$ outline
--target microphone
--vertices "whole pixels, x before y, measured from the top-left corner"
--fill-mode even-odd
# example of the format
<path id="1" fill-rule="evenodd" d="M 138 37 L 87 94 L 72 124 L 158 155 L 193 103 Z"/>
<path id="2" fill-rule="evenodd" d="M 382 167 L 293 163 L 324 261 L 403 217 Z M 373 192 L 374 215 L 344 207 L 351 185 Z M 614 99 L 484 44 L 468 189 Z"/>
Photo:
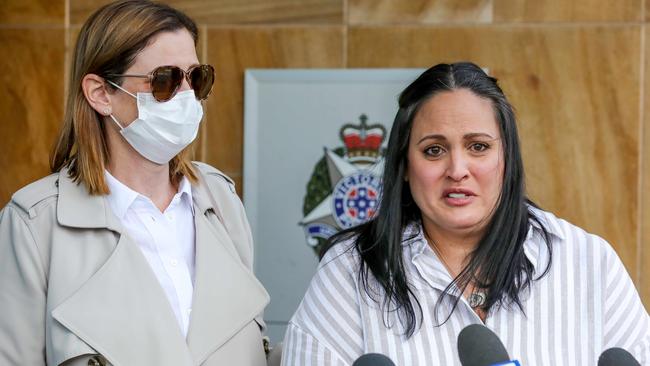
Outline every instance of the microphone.
<path id="1" fill-rule="evenodd" d="M 496 334 L 486 327 L 478 324 L 474 324 L 466 327 L 459 333 L 457 345 L 460 361 L 463 366 L 504 366 L 508 365 L 517 366 L 521 366 L 519 361 L 510 359 L 504 346 Z"/>
<path id="2" fill-rule="evenodd" d="M 639 362 L 627 351 L 621 348 L 616 347 L 610 348 L 604 351 L 599 358 L 598 362 L 598 366 L 641 366 Z"/>
<path id="3" fill-rule="evenodd" d="M 351 366 L 396 366 L 387 356 L 381 354 L 375 353 L 370 353 L 360 356 Z"/>

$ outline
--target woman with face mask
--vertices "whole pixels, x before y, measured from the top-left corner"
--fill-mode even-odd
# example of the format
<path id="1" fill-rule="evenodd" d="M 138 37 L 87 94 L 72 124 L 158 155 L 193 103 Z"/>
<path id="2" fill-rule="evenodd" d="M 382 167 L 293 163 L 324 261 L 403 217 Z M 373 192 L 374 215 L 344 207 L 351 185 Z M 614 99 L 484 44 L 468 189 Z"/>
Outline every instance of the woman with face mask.
<path id="1" fill-rule="evenodd" d="M 202 101 L 209 96 L 215 78 L 213 66 L 200 64 L 196 52 L 198 32 L 195 23 L 184 14 L 168 6 L 143 0 L 112 2 L 95 12 L 81 28 L 74 53 L 63 126 L 51 160 L 52 174 L 18 191 L 0 214 L 0 365 L 265 365 L 261 314 L 270 297 L 252 273 L 252 238 L 245 214 L 231 179 L 208 165 L 190 162 L 188 147 L 196 137 L 203 114 Z"/>

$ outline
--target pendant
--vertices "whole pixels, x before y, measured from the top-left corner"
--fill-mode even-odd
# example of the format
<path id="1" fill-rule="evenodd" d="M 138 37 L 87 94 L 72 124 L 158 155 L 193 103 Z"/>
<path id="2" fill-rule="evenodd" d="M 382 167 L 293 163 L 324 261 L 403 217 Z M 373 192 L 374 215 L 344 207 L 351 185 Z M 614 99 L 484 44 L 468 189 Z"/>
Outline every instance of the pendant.
<path id="1" fill-rule="evenodd" d="M 474 308 L 481 307 L 485 304 L 486 299 L 486 295 L 481 292 L 477 292 L 479 293 L 472 293 L 469 297 L 469 303 L 470 307 Z"/>

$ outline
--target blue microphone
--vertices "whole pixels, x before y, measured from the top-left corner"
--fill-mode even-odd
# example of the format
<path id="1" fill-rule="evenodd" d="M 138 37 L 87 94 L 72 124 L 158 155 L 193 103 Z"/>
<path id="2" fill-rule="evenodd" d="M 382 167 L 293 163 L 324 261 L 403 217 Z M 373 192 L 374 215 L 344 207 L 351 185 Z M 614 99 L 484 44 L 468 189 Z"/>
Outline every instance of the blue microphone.
<path id="1" fill-rule="evenodd" d="M 459 333 L 457 345 L 460 361 L 463 366 L 521 366 L 518 360 L 511 360 L 504 346 L 495 333 L 485 326 L 477 324 L 473 324 L 466 327 Z"/>

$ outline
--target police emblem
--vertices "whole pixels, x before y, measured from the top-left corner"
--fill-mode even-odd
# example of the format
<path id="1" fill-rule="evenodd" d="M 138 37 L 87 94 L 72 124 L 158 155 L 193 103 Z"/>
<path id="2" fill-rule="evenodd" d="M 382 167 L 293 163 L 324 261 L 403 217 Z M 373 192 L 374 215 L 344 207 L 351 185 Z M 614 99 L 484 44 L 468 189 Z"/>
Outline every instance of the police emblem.
<path id="1" fill-rule="evenodd" d="M 380 188 L 380 179 L 372 174 L 367 172 L 362 171 L 349 176 L 342 179 L 338 182 L 333 191 L 334 217 L 339 227 L 344 228 L 348 228 L 363 223 L 373 215 L 377 205 L 378 195 Z"/>
<path id="2" fill-rule="evenodd" d="M 303 206 L 303 220 L 299 223 L 304 229 L 308 245 L 318 254 L 329 237 L 341 230 L 358 225 L 372 218 L 378 208 L 381 194 L 381 176 L 384 164 L 382 144 L 386 135 L 386 128 L 380 124 L 367 125 L 367 115 L 363 114 L 359 117 L 361 124 L 356 125 L 349 123 L 340 128 L 340 138 L 345 146 L 332 149 L 325 148 L 324 156 L 316 165 L 308 184 Z"/>

